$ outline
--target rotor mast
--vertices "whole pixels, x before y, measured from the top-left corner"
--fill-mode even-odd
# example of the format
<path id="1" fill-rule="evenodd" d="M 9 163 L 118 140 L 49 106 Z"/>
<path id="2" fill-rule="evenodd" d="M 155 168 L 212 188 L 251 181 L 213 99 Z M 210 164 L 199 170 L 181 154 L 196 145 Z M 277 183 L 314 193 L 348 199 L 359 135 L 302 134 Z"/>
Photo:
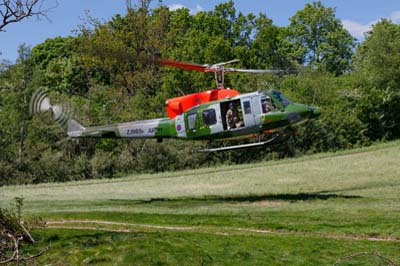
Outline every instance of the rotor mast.
<path id="1" fill-rule="evenodd" d="M 238 59 L 234 59 L 232 60 L 225 62 L 223 62 L 209 66 L 208 65 L 205 71 L 206 72 L 214 72 L 215 74 L 215 79 L 217 87 L 217 89 L 224 89 L 224 73 L 228 71 L 225 69 L 224 65 L 237 62 L 241 61 Z M 230 73 L 231 71 L 228 70 Z"/>
<path id="2" fill-rule="evenodd" d="M 219 72 L 215 72 L 215 77 L 217 88 L 218 89 L 224 89 L 224 72 L 222 71 L 217 71 Z"/>

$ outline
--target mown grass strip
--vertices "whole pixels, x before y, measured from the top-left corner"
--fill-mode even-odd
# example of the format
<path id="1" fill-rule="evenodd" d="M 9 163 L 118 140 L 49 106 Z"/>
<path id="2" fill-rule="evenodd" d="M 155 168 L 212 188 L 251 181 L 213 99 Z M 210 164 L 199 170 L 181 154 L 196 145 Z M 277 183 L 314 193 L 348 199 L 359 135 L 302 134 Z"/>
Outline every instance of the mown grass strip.
<path id="1" fill-rule="evenodd" d="M 322 234 L 307 232 L 290 231 L 284 230 L 262 229 L 250 228 L 230 227 L 208 226 L 207 227 L 201 226 L 158 225 L 152 224 L 137 224 L 117 222 L 92 220 L 57 220 L 55 221 L 47 221 L 46 223 L 48 228 L 53 229 L 87 230 L 95 230 L 113 232 L 120 232 L 131 233 L 146 229 L 150 231 L 184 231 L 228 236 L 231 235 L 256 234 L 261 235 L 269 234 L 278 235 L 291 235 L 307 237 L 312 237 L 332 239 L 358 240 L 377 241 L 387 241 L 400 243 L 400 238 L 389 237 L 385 236 L 374 236 L 374 237 L 362 235 L 329 234 Z"/>

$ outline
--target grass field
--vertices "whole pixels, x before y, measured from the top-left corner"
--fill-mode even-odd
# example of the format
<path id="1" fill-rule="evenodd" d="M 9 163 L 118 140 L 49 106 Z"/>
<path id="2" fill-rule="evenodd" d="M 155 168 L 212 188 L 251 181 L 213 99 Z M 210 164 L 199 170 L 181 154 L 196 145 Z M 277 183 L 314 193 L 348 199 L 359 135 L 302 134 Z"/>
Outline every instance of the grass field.
<path id="1" fill-rule="evenodd" d="M 137 175 L 119 179 L 9 187 L 0 188 L 1 207 L 9 207 L 17 196 L 24 196 L 24 208 L 26 215 L 39 215 L 49 222 L 46 228 L 33 230 L 33 235 L 39 242 L 38 246 L 26 248 L 24 252 L 49 246 L 51 250 L 39 259 L 39 264 L 56 265 L 332 265 L 345 256 L 362 252 L 375 252 L 393 261 L 400 262 L 400 142 L 393 142 L 344 152 L 314 155 L 293 159 L 246 165 L 240 165 L 149 175 Z M 337 265 L 376 265 L 381 261 L 375 256 L 356 256 Z"/>

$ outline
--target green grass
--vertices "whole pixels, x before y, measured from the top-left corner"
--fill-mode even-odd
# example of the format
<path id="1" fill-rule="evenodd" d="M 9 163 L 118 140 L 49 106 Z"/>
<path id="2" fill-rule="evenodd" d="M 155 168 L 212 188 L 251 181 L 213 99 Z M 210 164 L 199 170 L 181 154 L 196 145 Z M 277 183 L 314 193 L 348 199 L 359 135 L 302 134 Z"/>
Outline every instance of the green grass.
<path id="1" fill-rule="evenodd" d="M 51 246 L 51 251 L 41 261 L 49 260 L 56 265 L 191 265 L 325 265 L 333 263 L 336 259 L 346 254 L 373 249 L 388 257 L 394 257 L 400 249 L 391 243 L 371 243 L 367 241 L 354 241 L 283 235 L 256 236 L 252 235 L 216 235 L 204 233 L 164 232 L 144 232 L 140 231 L 129 233 L 114 233 L 90 231 L 60 230 L 42 230 L 36 232 L 41 241 Z M 353 265 L 366 265 L 372 259 L 364 259 Z"/>
<path id="2" fill-rule="evenodd" d="M 391 142 L 366 148 L 336 153 L 321 154 L 286 160 L 245 165 L 238 165 L 150 175 L 134 175 L 119 179 L 97 180 L 59 184 L 43 184 L 32 186 L 14 186 L 0 188 L 0 206 L 9 207 L 15 196 L 23 196 L 25 213 L 29 215 L 39 215 L 46 220 L 69 220 L 63 225 L 64 229 L 47 228 L 34 230 L 34 236 L 40 240 L 38 248 L 50 245 L 50 251 L 40 258 L 40 262 L 55 265 L 331 265 L 341 257 L 359 252 L 376 252 L 393 260 L 400 262 L 400 142 Z M 370 257 L 360 257 L 339 265 L 376 265 L 378 260 Z M 71 220 L 109 221 L 116 223 L 102 224 Z M 31 251 L 27 246 L 25 252 Z"/>

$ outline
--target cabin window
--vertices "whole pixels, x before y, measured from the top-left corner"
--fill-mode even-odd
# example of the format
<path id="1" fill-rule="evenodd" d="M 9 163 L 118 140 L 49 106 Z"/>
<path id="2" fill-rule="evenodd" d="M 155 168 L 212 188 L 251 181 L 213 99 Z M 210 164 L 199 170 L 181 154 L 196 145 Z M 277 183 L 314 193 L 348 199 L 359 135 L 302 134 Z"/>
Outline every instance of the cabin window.
<path id="1" fill-rule="evenodd" d="M 215 109 L 206 109 L 208 110 L 204 110 L 202 114 L 203 114 L 203 121 L 205 126 L 209 126 L 213 125 L 217 123 L 216 113 Z"/>
<path id="2" fill-rule="evenodd" d="M 192 113 L 194 114 L 189 114 L 187 119 L 188 121 L 188 129 L 191 130 L 195 128 L 197 116 L 197 113 Z"/>
<path id="3" fill-rule="evenodd" d="M 251 114 L 251 106 L 250 101 L 245 101 L 243 102 L 244 112 L 246 114 Z"/>

